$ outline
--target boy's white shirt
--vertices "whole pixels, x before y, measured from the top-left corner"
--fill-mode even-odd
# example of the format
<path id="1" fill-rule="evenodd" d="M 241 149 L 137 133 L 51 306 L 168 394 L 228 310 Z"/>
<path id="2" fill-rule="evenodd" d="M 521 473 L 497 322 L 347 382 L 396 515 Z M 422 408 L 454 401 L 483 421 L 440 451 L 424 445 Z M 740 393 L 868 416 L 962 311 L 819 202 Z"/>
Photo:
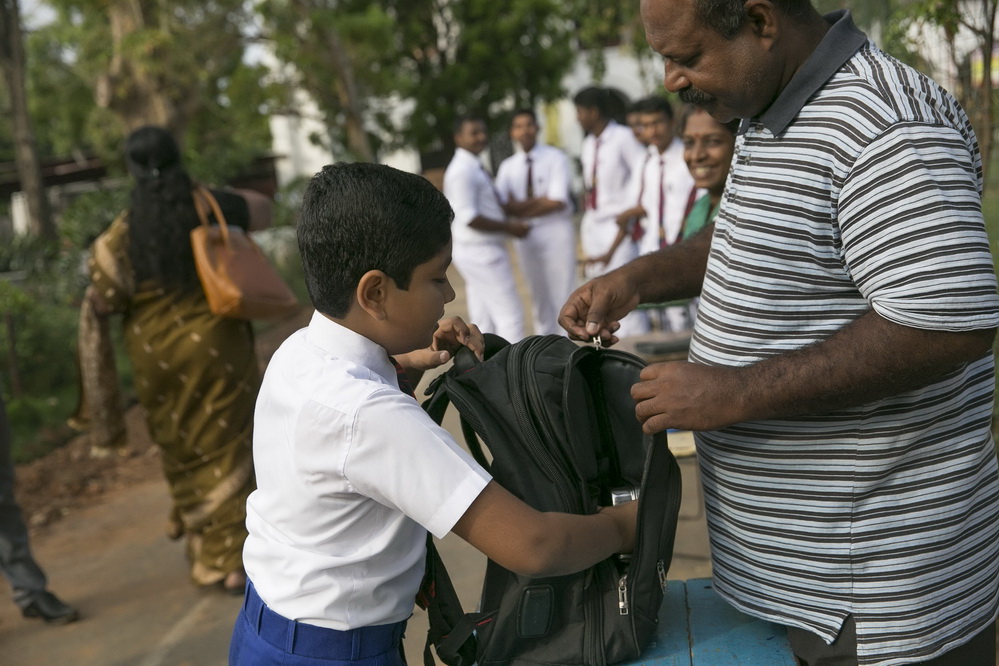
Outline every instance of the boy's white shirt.
<path id="1" fill-rule="evenodd" d="M 253 443 L 257 488 L 247 500 L 248 537 L 244 549 L 244 564 L 249 577 L 266 605 L 285 618 L 339 630 L 402 621 L 410 616 L 424 569 L 426 531 L 443 538 L 492 478 L 454 440 L 448 432 L 435 424 L 413 398 L 399 391 L 396 372 L 384 349 L 370 340 L 316 313 L 309 325 L 285 341 L 268 364 L 256 404 Z"/>

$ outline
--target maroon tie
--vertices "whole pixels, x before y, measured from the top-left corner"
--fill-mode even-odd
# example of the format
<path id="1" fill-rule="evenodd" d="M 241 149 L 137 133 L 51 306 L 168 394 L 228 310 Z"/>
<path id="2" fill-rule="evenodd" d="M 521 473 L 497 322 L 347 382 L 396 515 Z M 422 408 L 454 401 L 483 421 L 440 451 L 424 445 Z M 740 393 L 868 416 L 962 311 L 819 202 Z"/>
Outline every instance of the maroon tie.
<path id="1" fill-rule="evenodd" d="M 667 245 L 665 237 L 664 220 L 665 198 L 665 186 L 664 182 L 665 176 L 665 168 L 664 157 L 660 154 L 659 163 L 659 191 L 658 214 L 658 220 L 660 247 L 664 247 Z"/>
<path id="2" fill-rule="evenodd" d="M 389 359 L 396 370 L 399 389 L 408 395 L 415 398 L 415 394 L 404 368 L 390 355 Z"/>
<path id="3" fill-rule="evenodd" d="M 533 162 L 531 156 L 528 154 L 526 158 L 527 166 L 526 195 L 528 199 L 532 199 L 534 197 L 533 176 Z"/>

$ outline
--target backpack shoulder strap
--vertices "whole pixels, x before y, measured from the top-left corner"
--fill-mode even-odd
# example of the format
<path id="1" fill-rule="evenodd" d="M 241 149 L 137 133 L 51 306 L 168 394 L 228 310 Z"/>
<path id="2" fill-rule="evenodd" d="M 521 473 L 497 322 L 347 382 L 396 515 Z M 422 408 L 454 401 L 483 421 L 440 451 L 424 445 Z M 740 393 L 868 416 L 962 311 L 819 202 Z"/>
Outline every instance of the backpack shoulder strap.
<path id="1" fill-rule="evenodd" d="M 429 628 L 424 653 L 424 666 L 436 666 L 431 646 L 435 648 L 440 659 L 450 666 L 472 666 L 476 660 L 476 642 L 474 633 L 476 614 L 465 614 L 446 568 L 434 543 L 432 534 L 428 533 L 425 575 L 417 600 L 418 605 L 428 612 Z"/>

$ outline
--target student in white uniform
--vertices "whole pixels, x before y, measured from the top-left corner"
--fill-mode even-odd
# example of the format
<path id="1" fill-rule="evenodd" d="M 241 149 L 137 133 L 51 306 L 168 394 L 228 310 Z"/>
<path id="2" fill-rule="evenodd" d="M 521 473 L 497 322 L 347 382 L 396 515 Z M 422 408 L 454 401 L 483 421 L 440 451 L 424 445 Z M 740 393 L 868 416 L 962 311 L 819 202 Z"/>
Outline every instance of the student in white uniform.
<path id="1" fill-rule="evenodd" d="M 698 191 L 684 159 L 684 146 L 682 140 L 675 135 L 673 110 L 668 101 L 660 96 L 650 96 L 639 101 L 632 108 L 638 115 L 637 122 L 648 145 L 647 153 L 635 165 L 629 187 L 629 197 L 635 204 L 617 216 L 617 222 L 620 227 L 630 229 L 637 243 L 639 255 L 655 252 L 682 239 L 684 220 L 698 197 Z M 693 314 L 689 306 L 674 306 L 649 312 L 651 318 L 655 318 L 663 330 L 678 332 L 689 330 L 693 324 Z"/>
<path id="2" fill-rule="evenodd" d="M 244 561 L 249 581 L 244 605 L 236 621 L 228 659 L 231 666 L 281 663 L 287 666 L 398 666 L 403 663 L 400 640 L 423 577 L 428 530 L 440 539 L 452 531 L 502 566 L 523 576 L 562 575 L 579 571 L 617 552 L 631 552 L 639 503 L 632 501 L 588 516 L 536 511 L 496 484 L 447 431 L 435 424 L 406 388 L 416 385 L 423 370 L 443 365 L 463 343 L 481 356 L 484 345 L 480 331 L 455 317 L 437 321 L 455 295 L 446 275 L 451 259 L 451 210 L 445 197 L 424 178 L 370 162 L 329 165 L 313 178 L 305 193 L 297 229 L 306 283 L 316 313 L 309 325 L 287 339 L 268 363 L 256 404 L 253 444 L 257 489 L 248 497 Z"/>
<path id="3" fill-rule="evenodd" d="M 537 141 L 539 128 L 534 110 L 523 109 L 513 112 L 510 128 L 510 138 L 520 150 L 502 162 L 497 172 L 496 186 L 507 215 L 527 222 L 531 228 L 530 234 L 514 242 L 522 272 L 531 291 L 534 334 L 566 334 L 557 321 L 559 310 L 576 287 L 576 234 L 572 216 L 570 164 L 567 156 L 561 150 Z"/>
<path id="4" fill-rule="evenodd" d="M 578 122 L 586 134 L 581 147 L 581 159 L 585 210 L 581 224 L 581 244 L 585 259 L 585 277 L 592 278 L 625 264 L 637 256 L 637 245 L 627 238 L 617 246 L 607 262 L 601 263 L 592 259 L 605 255 L 614 243 L 619 228 L 615 220 L 620 213 L 634 205 L 634 201 L 628 199 L 628 183 L 634 166 L 644 155 L 645 148 L 635 137 L 631 129 L 615 122 L 610 115 L 613 103 L 607 90 L 599 87 L 587 87 L 577 93 L 574 98 Z M 621 320 L 617 337 L 637 335 L 648 331 L 648 322 L 643 312 L 635 311 Z"/>
<path id="5" fill-rule="evenodd" d="M 476 322 L 484 332 L 495 333 L 513 344 L 524 337 L 524 317 L 521 301 L 516 287 L 511 259 L 506 241 L 511 237 L 524 239 L 531 229 L 529 223 L 516 219 L 507 219 L 491 177 L 478 157 L 489 143 L 484 119 L 469 114 L 456 120 L 454 132 L 455 153 L 445 172 L 443 190 L 455 213 L 453 225 L 454 262 L 465 283 L 467 306 L 470 319 Z"/>

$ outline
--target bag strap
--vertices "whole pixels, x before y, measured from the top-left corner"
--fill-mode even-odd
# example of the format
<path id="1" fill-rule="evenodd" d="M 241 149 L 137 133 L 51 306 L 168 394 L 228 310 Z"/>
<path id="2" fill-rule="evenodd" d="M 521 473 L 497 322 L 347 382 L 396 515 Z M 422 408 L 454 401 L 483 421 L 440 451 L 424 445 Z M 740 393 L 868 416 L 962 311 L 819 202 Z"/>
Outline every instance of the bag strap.
<path id="1" fill-rule="evenodd" d="M 203 226 L 207 227 L 211 226 L 208 220 L 208 216 L 209 212 L 213 214 L 221 232 L 223 243 L 228 246 L 229 244 L 229 233 L 227 224 L 223 213 L 217 201 L 214 196 L 208 189 L 198 185 L 193 191 L 193 196 L 196 210 L 200 221 Z"/>
<path id="2" fill-rule="evenodd" d="M 429 627 L 424 652 L 424 666 L 436 666 L 431 646 L 435 647 L 439 658 L 450 666 L 471 666 L 475 663 L 477 646 L 474 631 L 478 614 L 464 612 L 446 568 L 434 543 L 432 534 L 428 533 L 425 575 L 417 603 L 428 612 Z"/>

